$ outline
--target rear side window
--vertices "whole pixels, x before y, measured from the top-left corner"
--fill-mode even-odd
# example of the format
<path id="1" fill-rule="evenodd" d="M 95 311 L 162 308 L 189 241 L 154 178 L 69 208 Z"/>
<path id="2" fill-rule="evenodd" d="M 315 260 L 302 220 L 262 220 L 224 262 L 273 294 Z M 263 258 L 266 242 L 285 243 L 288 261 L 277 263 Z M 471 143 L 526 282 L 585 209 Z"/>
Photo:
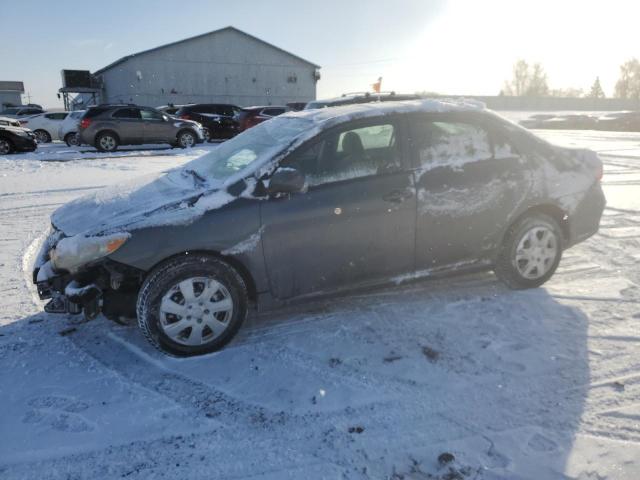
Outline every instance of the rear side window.
<path id="1" fill-rule="evenodd" d="M 109 110 L 109 108 L 101 107 L 93 107 L 88 109 L 86 113 L 84 114 L 83 118 L 92 118 L 96 117 L 105 112 Z"/>
<path id="2" fill-rule="evenodd" d="M 123 108 L 117 110 L 113 113 L 112 117 L 116 118 L 129 119 L 141 119 L 140 111 L 135 108 Z"/>
<path id="3" fill-rule="evenodd" d="M 225 105 L 221 105 L 215 108 L 216 112 L 218 115 L 227 116 L 232 116 L 234 115 L 234 111 L 232 107 L 230 106 Z"/>
<path id="4" fill-rule="evenodd" d="M 67 114 L 68 113 L 59 112 L 57 113 L 55 113 L 45 114 L 45 117 L 52 120 L 62 120 L 66 118 Z"/>
<path id="5" fill-rule="evenodd" d="M 411 135 L 412 141 L 417 151 L 419 168 L 432 168 L 436 166 L 451 166 L 459 169 L 463 164 L 492 158 L 493 154 L 489 135 L 487 131 L 480 127 L 470 123 L 434 121 L 423 119 L 416 119 L 412 124 L 412 131 Z"/>

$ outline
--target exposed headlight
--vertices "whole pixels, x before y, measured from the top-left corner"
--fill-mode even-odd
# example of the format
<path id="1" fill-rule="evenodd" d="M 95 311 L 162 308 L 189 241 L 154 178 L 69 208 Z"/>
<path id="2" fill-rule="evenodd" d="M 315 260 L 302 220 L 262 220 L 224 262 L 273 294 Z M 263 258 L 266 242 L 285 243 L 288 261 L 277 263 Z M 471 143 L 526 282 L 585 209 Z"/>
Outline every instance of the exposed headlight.
<path id="1" fill-rule="evenodd" d="M 131 235 L 125 232 L 106 236 L 94 237 L 84 237 L 80 235 L 65 238 L 59 241 L 55 248 L 50 253 L 50 257 L 52 264 L 56 270 L 65 270 L 72 273 L 88 263 L 108 255 L 114 252 L 118 249 L 129 239 Z"/>
<path id="2" fill-rule="evenodd" d="M 16 131 L 15 134 L 22 137 L 29 137 L 31 136 L 31 132 L 25 131 Z"/>

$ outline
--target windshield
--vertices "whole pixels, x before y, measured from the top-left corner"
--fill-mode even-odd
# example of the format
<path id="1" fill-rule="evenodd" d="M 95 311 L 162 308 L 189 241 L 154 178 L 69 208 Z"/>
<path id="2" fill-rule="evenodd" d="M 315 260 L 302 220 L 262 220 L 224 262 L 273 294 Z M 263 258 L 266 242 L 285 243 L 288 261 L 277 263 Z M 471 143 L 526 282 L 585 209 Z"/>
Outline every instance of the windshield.
<path id="1" fill-rule="evenodd" d="M 184 169 L 194 171 L 203 178 L 217 180 L 223 182 L 236 174 L 241 175 L 241 171 L 246 175 L 252 173 L 256 169 L 284 150 L 313 125 L 312 121 L 306 119 L 290 117 L 278 117 L 262 123 L 227 141 L 211 152 L 185 165 Z"/>
<path id="2" fill-rule="evenodd" d="M 10 114 L 15 114 L 21 109 L 15 108 L 8 108 L 1 112 L 1 114 L 7 114 L 12 115 Z"/>

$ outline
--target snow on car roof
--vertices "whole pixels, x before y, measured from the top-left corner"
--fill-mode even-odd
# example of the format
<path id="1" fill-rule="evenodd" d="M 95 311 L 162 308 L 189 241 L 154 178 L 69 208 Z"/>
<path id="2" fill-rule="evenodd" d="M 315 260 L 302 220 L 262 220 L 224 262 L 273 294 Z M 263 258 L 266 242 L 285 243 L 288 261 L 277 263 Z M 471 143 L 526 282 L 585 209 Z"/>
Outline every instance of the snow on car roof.
<path id="1" fill-rule="evenodd" d="M 317 123 L 340 123 L 359 118 L 364 118 L 399 113 L 436 112 L 471 111 L 480 111 L 486 109 L 485 105 L 477 101 L 462 99 L 421 99 L 419 100 L 391 101 L 351 104 L 320 109 L 304 110 L 297 112 L 288 112 L 283 116 L 309 119 Z"/>

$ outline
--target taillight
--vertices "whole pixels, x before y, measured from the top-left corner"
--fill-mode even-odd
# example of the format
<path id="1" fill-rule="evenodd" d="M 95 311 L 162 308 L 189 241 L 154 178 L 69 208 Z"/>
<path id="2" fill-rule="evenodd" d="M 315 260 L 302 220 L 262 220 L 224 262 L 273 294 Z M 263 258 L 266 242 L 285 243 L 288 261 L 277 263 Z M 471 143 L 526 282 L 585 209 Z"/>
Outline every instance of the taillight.
<path id="1" fill-rule="evenodd" d="M 87 118 L 83 118 L 80 122 L 80 128 L 85 129 L 89 127 L 91 123 L 91 120 Z"/>
<path id="2" fill-rule="evenodd" d="M 182 114 L 180 117 L 181 119 L 186 120 L 191 120 L 191 116 L 187 114 Z"/>
<path id="3" fill-rule="evenodd" d="M 21 126 L 24 125 L 28 124 L 28 121 L 26 120 L 20 120 L 19 123 Z"/>

